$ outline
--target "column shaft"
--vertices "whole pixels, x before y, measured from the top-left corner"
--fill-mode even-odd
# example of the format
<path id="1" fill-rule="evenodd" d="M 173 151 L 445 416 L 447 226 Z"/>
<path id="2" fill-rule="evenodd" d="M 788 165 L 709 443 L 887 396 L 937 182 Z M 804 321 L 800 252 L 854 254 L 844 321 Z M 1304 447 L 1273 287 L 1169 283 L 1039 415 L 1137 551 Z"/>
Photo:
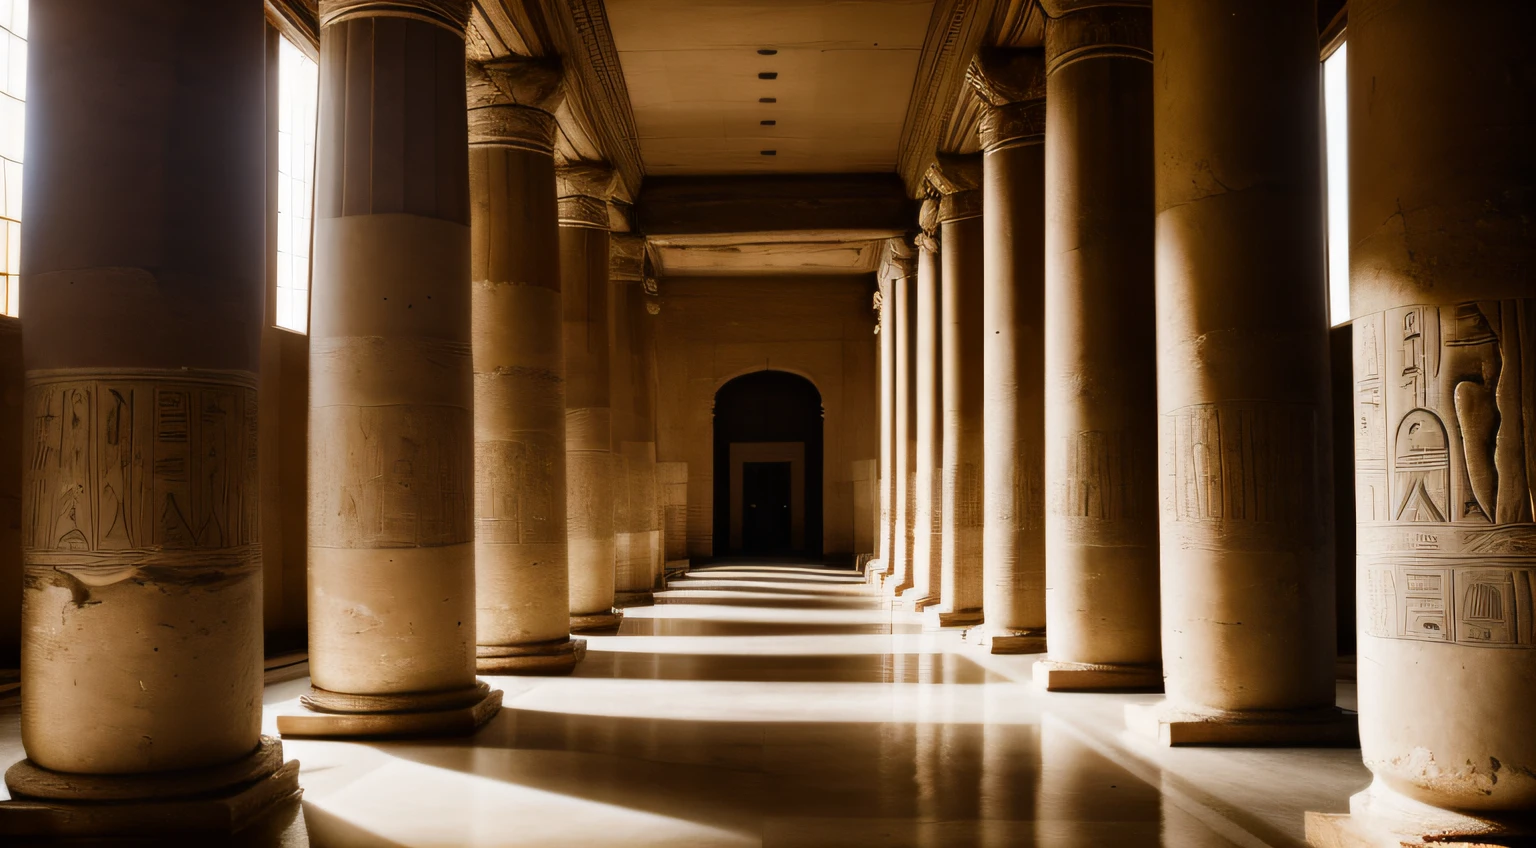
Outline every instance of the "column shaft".
<path id="1" fill-rule="evenodd" d="M 1335 699 L 1328 346 L 1323 267 L 1318 47 L 1314 9 L 1305 3 L 1255 5 L 1238 0 L 1195 0 L 1154 6 L 1157 313 L 1163 652 L 1168 702 L 1127 714 L 1133 728 L 1169 743 L 1350 743 L 1355 724 L 1332 706 Z"/>
<path id="2" fill-rule="evenodd" d="M 567 671 L 578 661 L 582 643 L 570 639 L 565 508 L 565 414 L 563 340 L 553 148 L 554 118 L 547 110 L 493 103 L 470 110 L 471 276 L 473 287 L 473 354 L 475 395 L 477 668 L 488 673 Z M 559 67 L 532 65 L 518 69 L 515 79 L 502 67 L 484 73 L 509 83 L 558 83 Z"/>
<path id="3" fill-rule="evenodd" d="M 1536 633 L 1533 629 L 1536 542 L 1533 503 L 1536 462 L 1536 255 L 1530 229 L 1536 195 L 1536 63 L 1529 48 L 1536 12 L 1526 3 L 1503 0 L 1458 6 L 1454 15 L 1426 0 L 1390 3 L 1361 0 L 1351 4 L 1347 50 L 1350 223 L 1350 291 L 1353 338 L 1361 748 L 1376 782 L 1350 800 L 1354 823 L 1379 843 L 1417 844 L 1430 834 L 1449 843 L 1521 844 L 1536 836 L 1536 743 Z M 1311 816 L 1309 838 L 1326 821 Z"/>
<path id="4" fill-rule="evenodd" d="M 611 235 L 612 336 L 611 395 L 615 498 L 616 602 L 621 606 L 650 604 L 654 598 L 657 522 L 656 518 L 655 453 L 653 367 L 648 366 L 645 339 L 650 319 L 644 287 L 644 236 L 628 234 Z"/>
<path id="5" fill-rule="evenodd" d="M 943 401 L 941 601 L 928 623 L 941 627 L 980 624 L 982 611 L 983 531 L 982 477 L 984 465 L 983 417 L 984 374 L 984 227 L 979 167 L 975 167 L 975 186 L 946 194 L 939 207 L 941 238 Z"/>
<path id="6" fill-rule="evenodd" d="M 1036 665 L 1038 683 L 1055 690 L 1161 688 L 1156 453 L 1156 352 L 1154 298 L 1151 6 L 1048 0 L 1047 9 L 1046 234 L 1045 352 L 1047 613 L 1051 632 L 1050 660 Z"/>
<path id="7" fill-rule="evenodd" d="M 559 245 L 564 313 L 566 380 L 567 514 L 572 631 L 580 632 L 613 629 L 620 624 L 621 614 L 614 610 L 615 595 L 614 472 L 611 445 L 611 288 L 609 279 L 610 247 L 607 200 L 612 172 L 592 166 L 578 166 L 561 170 Z"/>
<path id="8" fill-rule="evenodd" d="M 878 410 L 880 429 L 880 451 L 878 464 L 880 509 L 879 567 L 875 573 L 885 575 L 892 573 L 895 558 L 897 478 L 895 472 L 895 398 L 896 336 L 894 279 L 883 275 L 879 284 L 879 322 L 880 384 L 878 398 Z"/>
<path id="9" fill-rule="evenodd" d="M 27 756 L 5 775 L 14 803 L 0 803 L 0 834 L 65 836 L 102 835 L 173 803 L 203 826 L 229 830 L 297 791 L 297 763 L 283 767 L 281 743 L 260 735 L 263 637 L 256 424 L 260 333 L 264 318 L 266 159 L 264 24 L 260 4 L 224 4 L 210 8 L 163 0 L 127 5 L 60 0 L 31 6 L 26 225 L 22 231 L 25 380 L 22 401 L 28 419 L 9 449 L 24 457 L 21 518 L 22 742 Z M 179 817 L 168 829 L 196 827 Z"/>
<path id="10" fill-rule="evenodd" d="M 919 240 L 915 300 L 915 401 L 914 546 L 911 589 L 904 595 L 911 598 L 908 608 L 920 610 L 938 603 L 942 568 L 942 422 L 941 300 L 938 245 L 931 233 L 937 226 L 937 204 L 930 200 L 924 203 L 924 218 L 930 232 Z"/>
<path id="11" fill-rule="evenodd" d="M 967 635 L 997 652 L 1036 652 L 1044 649 L 1044 511 L 1043 312 L 1044 66 L 1039 51 L 1019 51 L 990 55 L 973 67 L 975 81 L 995 80 L 984 92 L 992 107 L 983 119 L 984 291 L 984 506 L 983 567 L 985 624 Z"/>

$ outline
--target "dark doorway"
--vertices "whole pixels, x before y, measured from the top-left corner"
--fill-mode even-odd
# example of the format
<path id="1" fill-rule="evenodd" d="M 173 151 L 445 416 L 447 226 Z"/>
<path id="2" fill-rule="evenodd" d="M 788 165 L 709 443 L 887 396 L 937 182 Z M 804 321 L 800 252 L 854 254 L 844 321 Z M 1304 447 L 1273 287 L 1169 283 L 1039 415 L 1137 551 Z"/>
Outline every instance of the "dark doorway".
<path id="1" fill-rule="evenodd" d="M 714 519 L 713 552 L 715 556 L 754 554 L 820 557 L 822 552 L 823 518 L 823 415 L 821 394 L 809 380 L 789 372 L 766 370 L 743 375 L 726 383 L 716 393 L 714 412 Z M 803 444 L 803 461 L 797 464 L 749 460 L 779 460 L 781 456 L 744 456 L 733 491 L 732 444 L 747 445 L 755 443 Z M 778 503 L 782 524 L 770 522 L 765 515 L 753 520 L 748 505 L 767 502 Z M 750 500 L 748 487 L 775 486 L 773 497 Z M 732 526 L 732 496 L 739 499 L 738 525 Z M 790 536 L 790 541 L 762 542 L 763 534 Z M 753 465 L 772 466 L 773 470 L 748 471 Z M 772 544 L 768 551 L 758 546 Z"/>
<path id="2" fill-rule="evenodd" d="M 743 467 L 743 553 L 751 555 L 772 555 L 790 553 L 792 536 L 791 495 L 791 462 L 744 462 Z"/>

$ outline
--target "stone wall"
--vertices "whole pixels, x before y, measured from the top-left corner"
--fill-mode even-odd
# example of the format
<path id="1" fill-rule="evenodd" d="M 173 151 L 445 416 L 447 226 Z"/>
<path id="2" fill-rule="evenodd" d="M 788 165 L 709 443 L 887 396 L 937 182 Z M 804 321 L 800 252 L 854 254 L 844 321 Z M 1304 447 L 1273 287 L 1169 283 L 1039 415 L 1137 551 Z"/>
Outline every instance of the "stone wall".
<path id="1" fill-rule="evenodd" d="M 876 286 L 872 276 L 794 277 L 669 278 L 662 280 L 657 350 L 659 368 L 658 461 L 687 463 L 687 555 L 694 559 L 713 556 L 713 443 L 712 410 L 716 391 L 733 378 L 760 370 L 784 370 L 810 379 L 821 394 L 824 414 L 823 549 L 828 562 L 847 562 L 873 549 L 874 499 L 859 494 L 878 449 L 876 344 L 871 299 Z"/>

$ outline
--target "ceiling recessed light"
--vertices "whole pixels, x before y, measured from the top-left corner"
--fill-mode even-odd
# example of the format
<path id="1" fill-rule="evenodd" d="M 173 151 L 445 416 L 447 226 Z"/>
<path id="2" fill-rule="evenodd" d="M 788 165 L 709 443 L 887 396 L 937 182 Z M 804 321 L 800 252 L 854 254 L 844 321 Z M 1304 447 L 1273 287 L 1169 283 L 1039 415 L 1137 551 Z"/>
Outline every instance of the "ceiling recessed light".
<path id="1" fill-rule="evenodd" d="M 762 80 L 773 80 L 777 78 L 778 74 L 775 72 L 760 72 L 757 77 Z"/>
<path id="2" fill-rule="evenodd" d="M 767 120 L 761 120 L 759 125 L 766 126 L 776 126 L 776 120 L 769 119 Z"/>
<path id="3" fill-rule="evenodd" d="M 763 55 L 767 56 L 772 55 L 776 55 L 778 51 L 775 49 L 761 49 L 757 50 L 758 55 Z"/>
<path id="4" fill-rule="evenodd" d="M 768 156 L 776 156 L 777 150 L 761 150 L 759 155 Z"/>
<path id="5" fill-rule="evenodd" d="M 763 103 L 775 103 L 777 102 L 775 97 L 761 97 L 758 102 Z"/>

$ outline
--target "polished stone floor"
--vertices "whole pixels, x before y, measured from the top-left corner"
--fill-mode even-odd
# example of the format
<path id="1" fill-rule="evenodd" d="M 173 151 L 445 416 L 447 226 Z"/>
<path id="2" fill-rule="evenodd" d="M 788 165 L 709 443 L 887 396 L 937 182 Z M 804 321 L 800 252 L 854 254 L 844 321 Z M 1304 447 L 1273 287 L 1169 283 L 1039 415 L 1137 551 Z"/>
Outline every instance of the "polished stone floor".
<path id="1" fill-rule="evenodd" d="M 289 740 L 286 752 L 301 761 L 304 804 L 238 840 L 245 845 L 382 846 L 926 846 L 1178 848 L 1300 846 L 1304 810 L 1344 811 L 1348 796 L 1369 782 L 1356 750 L 1167 750 L 1127 735 L 1120 720 L 1125 704 L 1151 701 L 1155 695 L 1047 695 L 1027 683 L 1032 657 L 991 657 L 963 644 L 957 632 L 924 633 L 912 614 L 885 608 L 851 572 L 800 566 L 745 564 L 695 570 L 648 607 L 629 610 L 619 635 L 591 638 L 586 661 L 568 678 L 488 678 L 506 693 L 504 711 L 472 740 L 358 743 Z M 295 709 L 307 679 L 267 686 L 266 732 L 275 733 L 275 715 Z M 15 707 L 0 709 L 0 766 L 21 757 Z"/>

